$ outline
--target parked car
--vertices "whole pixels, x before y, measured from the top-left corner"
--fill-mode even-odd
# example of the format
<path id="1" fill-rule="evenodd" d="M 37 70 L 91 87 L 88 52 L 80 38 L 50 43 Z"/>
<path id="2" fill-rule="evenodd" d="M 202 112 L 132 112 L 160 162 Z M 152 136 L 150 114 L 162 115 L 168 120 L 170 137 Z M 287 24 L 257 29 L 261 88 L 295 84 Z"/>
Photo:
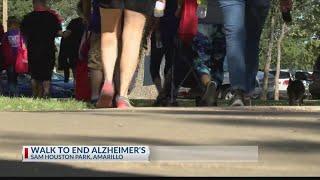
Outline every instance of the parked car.
<path id="1" fill-rule="evenodd" d="M 57 73 L 53 73 L 52 77 L 51 86 L 51 97 L 54 98 L 69 98 L 74 96 L 74 85 L 73 81 L 71 81 L 67 83 L 64 82 L 64 76 Z M 18 75 L 18 90 L 19 96 L 26 97 L 32 97 L 31 76 L 27 74 Z M 0 76 L 1 81 L 2 93 L 5 96 L 9 94 L 8 92 L 7 77 L 6 73 L 4 71 Z"/>
<path id="2" fill-rule="evenodd" d="M 288 71 L 290 70 L 282 70 L 280 71 L 279 80 L 279 92 L 280 98 L 287 98 L 287 89 L 289 85 L 290 78 L 293 79 L 293 75 Z M 270 74 L 274 75 L 275 76 L 277 71 L 273 70 L 269 72 L 271 73 Z"/>
<path id="3" fill-rule="evenodd" d="M 314 80 L 310 83 L 309 88 L 310 93 L 312 97 L 312 99 L 320 99 L 320 71 L 314 71 L 312 75 L 312 80 Z"/>
<path id="4" fill-rule="evenodd" d="M 227 100 L 229 100 L 233 98 L 234 94 L 233 90 L 232 90 L 229 78 L 229 73 L 227 72 L 226 71 L 224 75 L 224 79 L 223 83 L 219 97 L 222 99 Z M 264 72 L 260 71 L 257 74 L 256 81 L 256 85 L 255 90 L 252 96 L 254 99 L 258 99 L 261 98 L 263 91 L 263 86 Z M 269 74 L 268 89 L 267 99 L 272 99 L 274 96 L 274 76 L 271 74 Z"/>
<path id="5" fill-rule="evenodd" d="M 305 87 L 305 95 L 308 100 L 311 96 L 311 94 L 309 90 L 309 87 L 313 80 L 312 79 L 312 74 L 310 72 L 304 71 L 303 71 L 300 70 L 295 72 L 295 76 L 294 79 L 302 81 Z"/>

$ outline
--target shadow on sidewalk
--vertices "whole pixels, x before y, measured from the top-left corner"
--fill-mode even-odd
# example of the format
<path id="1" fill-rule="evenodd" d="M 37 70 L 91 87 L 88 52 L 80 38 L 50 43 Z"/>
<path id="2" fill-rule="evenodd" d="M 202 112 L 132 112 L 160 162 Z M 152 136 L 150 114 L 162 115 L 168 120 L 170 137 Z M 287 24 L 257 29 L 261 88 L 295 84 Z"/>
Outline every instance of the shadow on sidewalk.
<path id="1" fill-rule="evenodd" d="M 24 163 L 16 161 L 0 160 L 0 176 L 15 177 L 35 177 L 33 176 L 40 177 L 58 177 L 62 176 L 71 177 L 112 177 L 117 176 L 115 177 L 140 176 L 149 176 L 147 175 L 135 174 L 131 173 L 127 173 L 107 171 L 98 171 L 81 168 L 75 168 L 70 166 L 57 164 L 45 163 Z"/>

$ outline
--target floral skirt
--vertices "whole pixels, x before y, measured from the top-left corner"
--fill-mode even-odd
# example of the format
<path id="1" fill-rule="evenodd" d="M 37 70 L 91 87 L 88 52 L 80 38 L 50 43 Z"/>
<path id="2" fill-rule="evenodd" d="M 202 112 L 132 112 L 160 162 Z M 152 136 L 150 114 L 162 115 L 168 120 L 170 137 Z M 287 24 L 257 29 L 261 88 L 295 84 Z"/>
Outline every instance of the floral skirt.
<path id="1" fill-rule="evenodd" d="M 195 52 L 196 56 L 194 58 L 194 67 L 199 75 L 203 75 L 204 74 L 209 75 L 213 78 L 216 83 L 221 84 L 223 80 L 223 74 L 224 70 L 223 67 L 224 61 L 226 54 L 226 43 L 225 36 L 222 25 L 206 24 L 199 24 L 198 31 L 197 35 L 193 38 L 192 47 Z"/>

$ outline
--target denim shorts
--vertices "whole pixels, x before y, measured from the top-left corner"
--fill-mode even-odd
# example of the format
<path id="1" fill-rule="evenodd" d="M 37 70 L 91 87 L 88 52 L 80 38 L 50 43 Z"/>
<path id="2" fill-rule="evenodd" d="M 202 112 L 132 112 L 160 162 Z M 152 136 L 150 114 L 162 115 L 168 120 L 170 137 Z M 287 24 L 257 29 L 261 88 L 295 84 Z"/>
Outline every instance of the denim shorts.
<path id="1" fill-rule="evenodd" d="M 126 9 L 141 13 L 149 16 L 153 15 L 156 0 L 99 0 L 100 6 L 100 7 L 104 8 L 113 9 Z"/>

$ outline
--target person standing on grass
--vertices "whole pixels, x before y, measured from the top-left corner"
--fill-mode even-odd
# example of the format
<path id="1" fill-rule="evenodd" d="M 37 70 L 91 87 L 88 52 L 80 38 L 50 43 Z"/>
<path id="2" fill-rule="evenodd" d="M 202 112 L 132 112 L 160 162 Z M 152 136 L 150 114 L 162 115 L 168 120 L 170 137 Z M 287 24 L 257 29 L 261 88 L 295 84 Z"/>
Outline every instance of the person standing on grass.
<path id="1" fill-rule="evenodd" d="M 4 61 L 3 63 L 4 59 L 3 54 L 4 53 L 0 52 L 0 73 L 2 71 L 4 67 L 3 68 L 4 63 L 3 65 Z M 3 38 L 4 33 L 4 29 L 2 25 L 0 25 L 0 47 L 1 49 L 2 43 L 1 42 Z M 1 86 L 0 88 L 1 90 Z"/>
<path id="2" fill-rule="evenodd" d="M 2 52 L 0 50 L 0 73 L 3 71 L 4 67 L 4 57 Z M 1 43 L 4 33 L 4 28 L 1 23 L 0 28 L 0 49 L 2 48 L 2 44 Z M 1 84 L 0 85 L 0 94 L 1 96 L 3 92 L 3 88 Z"/>
<path id="3" fill-rule="evenodd" d="M 61 21 L 56 15 L 49 10 L 46 0 L 33 0 L 33 6 L 34 10 L 30 13 L 25 16 L 21 24 L 21 30 L 23 34 L 26 38 L 27 43 L 29 66 L 32 80 L 32 84 L 33 96 L 36 98 L 48 98 L 50 95 L 50 84 L 52 76 L 55 60 L 55 41 L 54 41 L 57 36 L 62 36 L 62 32 Z"/>
<path id="4" fill-rule="evenodd" d="M 62 63 L 65 77 L 65 82 L 69 82 L 70 73 L 70 69 L 72 70 L 73 78 L 76 79 L 76 64 L 79 58 L 79 52 L 81 41 L 83 34 L 85 31 L 85 25 L 83 21 L 84 16 L 83 14 L 82 5 L 81 1 L 80 1 L 77 6 L 77 13 L 79 17 L 71 20 L 71 21 L 68 25 L 65 32 L 64 32 L 62 41 L 64 41 L 63 52 L 66 56 L 59 56 L 65 58 L 58 60 Z"/>
<path id="5" fill-rule="evenodd" d="M 2 45 L 2 51 L 1 51 L 4 56 L 4 66 L 6 70 L 7 74 L 8 84 L 8 88 L 9 96 L 11 97 L 18 96 L 18 91 L 17 87 L 18 81 L 17 82 L 18 74 L 16 73 L 15 66 L 16 62 L 19 48 L 23 37 L 21 36 L 20 29 L 20 22 L 17 17 L 12 16 L 8 18 L 8 30 L 4 35 L 1 43 Z"/>

